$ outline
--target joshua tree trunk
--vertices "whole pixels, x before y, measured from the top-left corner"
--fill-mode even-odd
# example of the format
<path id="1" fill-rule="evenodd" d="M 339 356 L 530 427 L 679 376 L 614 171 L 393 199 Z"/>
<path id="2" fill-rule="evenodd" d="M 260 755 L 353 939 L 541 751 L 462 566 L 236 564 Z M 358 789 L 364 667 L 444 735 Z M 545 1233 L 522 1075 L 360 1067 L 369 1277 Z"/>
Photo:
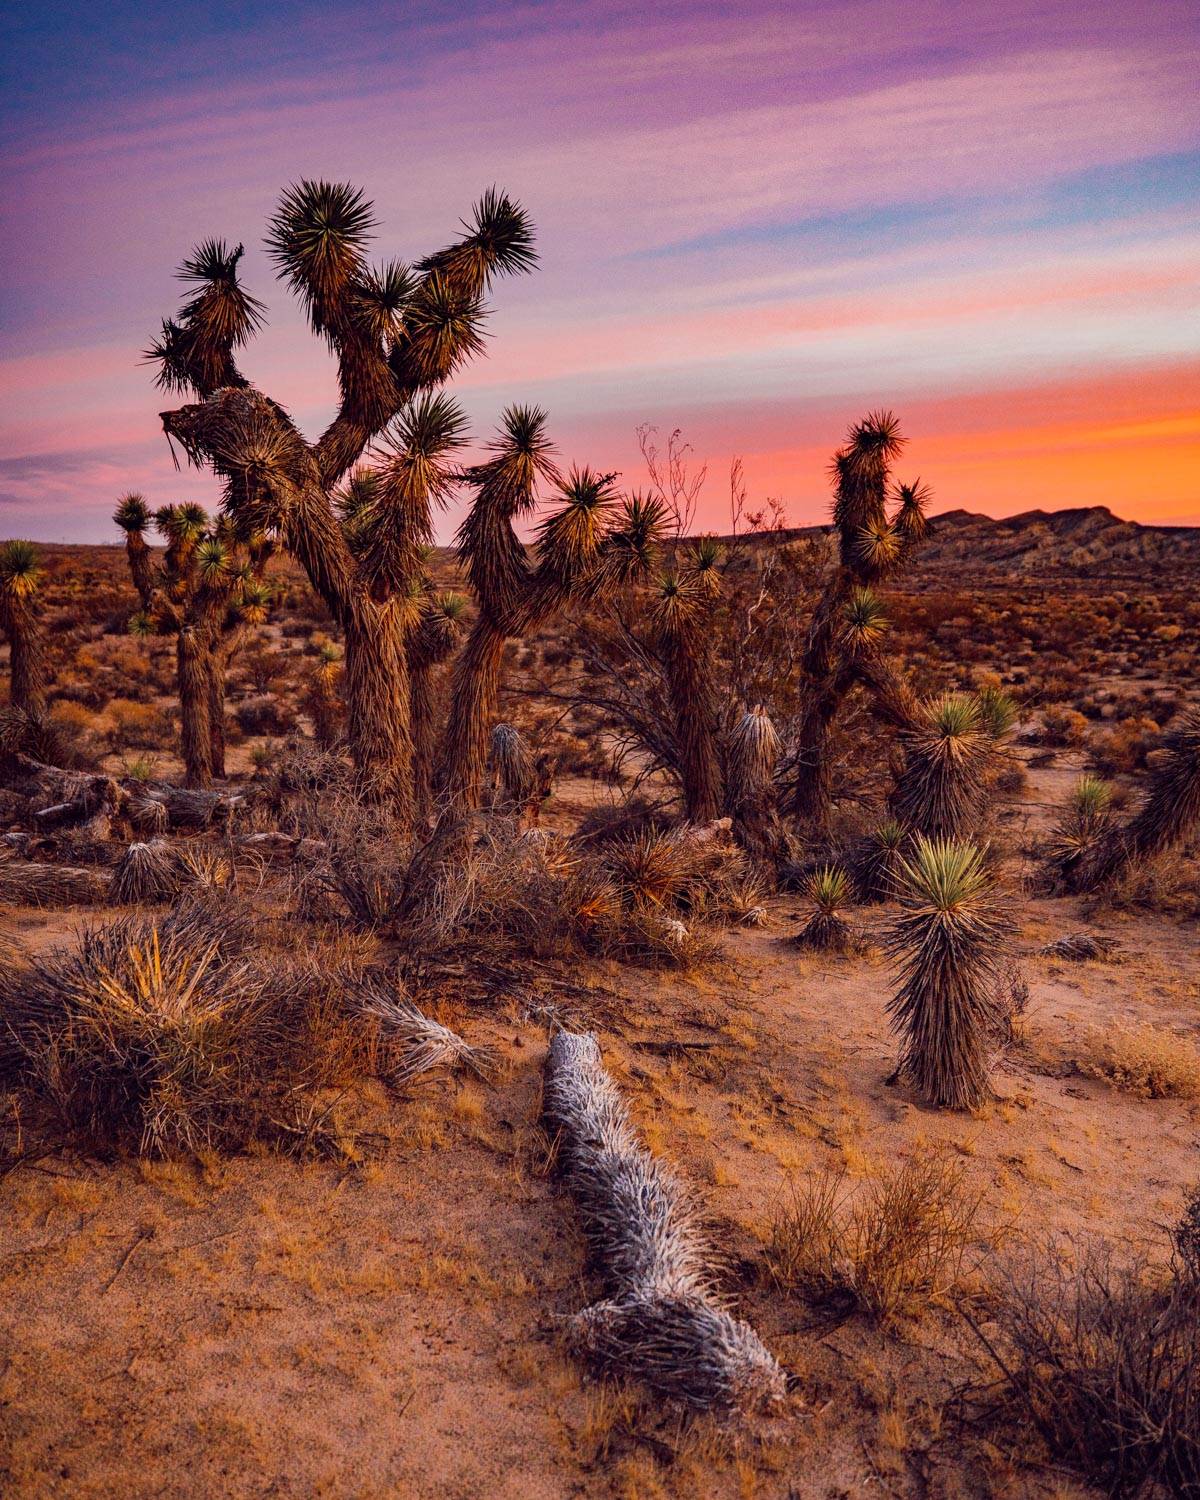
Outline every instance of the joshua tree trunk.
<path id="1" fill-rule="evenodd" d="M 8 630 L 10 642 L 10 688 L 12 704 L 34 719 L 41 719 L 46 705 L 46 676 L 42 625 L 35 609 L 27 600 L 19 599 L 9 609 Z"/>
<path id="2" fill-rule="evenodd" d="M 226 779 L 225 757 L 226 746 L 225 723 L 225 709 L 226 687 L 222 660 L 215 652 L 209 659 L 209 725 L 211 750 L 210 754 L 212 775 L 218 779 Z"/>
<path id="3" fill-rule="evenodd" d="M 410 721 L 413 744 L 412 776 L 414 809 L 418 818 L 428 816 L 432 801 L 434 753 L 436 738 L 432 664 L 420 663 L 410 667 Z"/>
<path id="4" fill-rule="evenodd" d="M 360 598 L 345 620 L 345 687 L 348 739 L 352 757 L 371 792 L 395 797 L 403 814 L 411 810 L 413 745 L 409 720 L 409 681 L 403 622 L 395 602 L 378 603 Z"/>
<path id="5" fill-rule="evenodd" d="M 443 747 L 441 792 L 453 805 L 464 811 L 478 809 L 482 802 L 492 724 L 496 712 L 501 666 L 507 639 L 506 631 L 488 614 L 481 611 L 454 666 L 450 708 Z"/>
<path id="6" fill-rule="evenodd" d="M 691 822 L 708 823 L 719 816 L 722 802 L 722 777 L 716 730 L 716 707 L 713 694 L 713 674 L 697 633 L 686 627 L 667 636 L 665 643 L 668 660 L 668 692 L 675 717 L 686 816 Z"/>
<path id="7" fill-rule="evenodd" d="M 210 675 L 206 653 L 193 627 L 185 626 L 177 636 L 177 675 L 181 714 L 182 753 L 185 767 L 185 786 L 197 789 L 207 788 L 212 778 L 212 743 L 210 717 Z"/>

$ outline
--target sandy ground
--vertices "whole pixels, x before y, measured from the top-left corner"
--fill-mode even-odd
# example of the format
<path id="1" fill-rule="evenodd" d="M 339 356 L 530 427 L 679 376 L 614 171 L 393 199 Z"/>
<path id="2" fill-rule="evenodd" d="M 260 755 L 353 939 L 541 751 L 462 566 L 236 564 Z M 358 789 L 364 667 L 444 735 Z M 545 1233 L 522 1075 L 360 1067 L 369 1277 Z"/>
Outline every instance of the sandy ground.
<path id="1" fill-rule="evenodd" d="M 772 1286 L 763 1249 L 790 1184 L 827 1165 L 844 1165 L 851 1183 L 929 1143 L 944 1143 L 984 1198 L 986 1239 L 1008 1245 L 1056 1231 L 1159 1244 L 1197 1170 L 1200 1112 L 1191 1101 L 1142 1099 L 1080 1072 L 1092 1028 L 1136 1020 L 1200 1040 L 1200 963 L 1195 928 L 1160 919 L 1086 921 L 1075 903 L 1013 898 L 1019 948 L 1027 954 L 1061 931 L 1106 930 L 1123 944 L 1124 962 L 1070 964 L 1027 958 L 1032 995 L 1022 1040 L 996 1063 L 996 1100 L 975 1117 L 930 1112 L 884 1081 L 895 1058 L 885 1010 L 891 979 L 878 945 L 887 909 L 856 913 L 869 947 L 864 957 L 826 960 L 787 948 L 801 902 L 777 899 L 767 928 L 729 933 L 726 964 L 683 979 L 601 964 L 578 976 L 579 988 L 546 995 L 564 1022 L 594 1026 L 647 1140 L 705 1193 L 735 1300 L 798 1380 L 785 1411 L 729 1431 L 708 1423 L 692 1430 L 591 1382 L 559 1348 L 554 1319 L 589 1301 L 571 1206 L 547 1170 L 547 1144 L 537 1125 L 547 1022 L 521 999 L 454 1018 L 471 1040 L 491 1045 L 501 1065 L 494 1087 L 441 1078 L 410 1099 L 371 1098 L 359 1105 L 366 1161 L 358 1168 L 257 1156 L 213 1163 L 144 1165 L 49 1157 L 0 1180 L 0 1493 L 16 1496 L 558 1497 L 591 1495 L 821 1497 L 1085 1494 L 1060 1472 L 1022 1469 L 1017 1455 L 957 1433 L 942 1406 L 969 1371 L 973 1337 L 950 1309 L 886 1333 L 855 1317 L 832 1326 Z M 65 924 L 17 914 L 19 941 L 50 941 Z M 1037 779 L 1037 799 L 1057 797 L 1058 770 Z M 638 1043 L 706 1043 L 680 1054 Z M 1022 817 L 1044 814 L 1032 797 Z"/>

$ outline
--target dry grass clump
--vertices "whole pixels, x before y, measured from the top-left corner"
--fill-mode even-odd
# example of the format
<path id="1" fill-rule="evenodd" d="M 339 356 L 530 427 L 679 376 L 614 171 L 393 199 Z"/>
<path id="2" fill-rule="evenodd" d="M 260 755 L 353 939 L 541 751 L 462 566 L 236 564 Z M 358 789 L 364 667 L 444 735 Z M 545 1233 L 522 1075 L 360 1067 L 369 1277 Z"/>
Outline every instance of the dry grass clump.
<path id="1" fill-rule="evenodd" d="M 1000 1381 L 993 1412 L 1034 1427 L 1055 1457 L 1072 1465 L 1111 1495 L 1129 1496 L 1149 1492 L 1191 1498 L 1200 1492 L 1200 1279 L 1186 1257 L 1187 1215 L 1176 1233 L 1176 1257 L 1168 1270 L 1139 1260 L 1121 1266 L 1107 1247 L 1090 1247 L 1077 1267 L 1062 1253 L 1046 1253 L 1006 1281 L 995 1313 L 996 1333 L 975 1329 Z"/>
<path id="2" fill-rule="evenodd" d="M 922 1151 L 899 1166 L 884 1169 L 856 1189 L 848 1188 L 845 1169 L 824 1171 L 794 1190 L 776 1219 L 768 1252 L 772 1273 L 780 1287 L 818 1302 L 845 1301 L 884 1323 L 898 1317 L 911 1317 L 949 1297 L 963 1282 L 969 1268 L 971 1246 L 977 1241 L 980 1198 L 965 1188 L 963 1167 L 940 1151 Z"/>
<path id="3" fill-rule="evenodd" d="M 1145 1098 L 1200 1098 L 1200 1048 L 1190 1039 L 1154 1026 L 1117 1024 L 1104 1029 L 1093 1029 L 1089 1034 L 1089 1055 L 1078 1062 L 1081 1071 Z"/>
<path id="4" fill-rule="evenodd" d="M 369 1077 L 411 1076 L 445 1061 L 469 1061 L 470 1049 L 439 1026 L 400 1004 L 387 1016 L 363 1002 L 390 992 L 367 968 L 317 944 L 295 953 L 263 951 L 262 929 L 243 921 L 228 900 L 202 894 L 157 921 L 133 916 L 86 930 L 72 943 L 35 956 L 2 977 L 0 993 L 16 1084 L 52 1128 L 101 1147 L 123 1147 L 154 1155 L 242 1147 L 252 1139 L 296 1144 L 298 1111 L 319 1118 L 321 1090 L 347 1089 Z M 307 1125 L 299 1136 L 311 1143 L 314 1132 Z"/>
<path id="5" fill-rule="evenodd" d="M 17 1035 L 31 1089 L 69 1130 L 101 1143 L 123 1142 L 149 1153 L 217 1146 L 242 1129 L 255 1035 L 263 1021 L 264 980 L 210 928 L 189 918 L 156 924 L 133 918 L 83 932 L 76 945 L 36 956 L 6 998 L 10 1025 Z"/>

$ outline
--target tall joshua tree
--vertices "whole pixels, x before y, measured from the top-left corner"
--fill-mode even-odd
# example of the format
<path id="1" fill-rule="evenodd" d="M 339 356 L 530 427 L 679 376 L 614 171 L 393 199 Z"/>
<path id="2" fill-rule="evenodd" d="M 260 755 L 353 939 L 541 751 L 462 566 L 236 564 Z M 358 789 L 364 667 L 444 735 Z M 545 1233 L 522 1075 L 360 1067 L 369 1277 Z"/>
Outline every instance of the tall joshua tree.
<path id="1" fill-rule="evenodd" d="M 912 858 L 900 861 L 898 888 L 901 911 L 889 936 L 889 951 L 899 964 L 900 985 L 888 1008 L 903 1042 L 898 1075 L 908 1079 L 926 1101 L 941 1108 L 970 1109 L 982 1105 L 988 1094 L 988 1037 L 996 1030 L 1002 941 L 1006 931 L 979 848 L 968 842 L 917 837 Z"/>
<path id="2" fill-rule="evenodd" d="M 531 225 L 519 205 L 494 190 L 482 196 L 462 237 L 410 268 L 393 260 L 372 267 L 366 254 L 375 224 L 372 204 L 351 185 L 304 181 L 286 190 L 268 229 L 267 246 L 281 278 L 299 298 L 314 333 L 326 339 L 337 359 L 341 400 L 336 416 L 316 442 L 306 440 L 283 409 L 249 382 L 234 360 L 262 322 L 263 306 L 241 286 L 236 272 L 243 248 L 207 241 L 180 268 L 192 291 L 176 319 L 167 321 L 152 349 L 164 389 L 195 395 L 195 402 L 162 414 L 164 428 L 195 463 L 211 467 L 224 481 L 224 510 L 242 527 L 276 534 L 299 561 L 345 636 L 345 693 L 350 751 L 367 786 L 396 796 L 403 814 L 411 807 L 412 765 L 407 637 L 419 622 L 419 557 L 444 475 L 437 465 L 457 439 L 418 398 L 439 386 L 483 347 L 484 297 L 495 276 L 529 270 L 536 262 Z M 348 478 L 370 445 L 382 439 L 383 451 L 365 488 Z"/>
<path id="3" fill-rule="evenodd" d="M 901 567 L 925 531 L 924 509 L 929 493 L 921 484 L 893 485 L 889 469 L 904 447 L 898 421 L 891 412 L 874 412 L 853 426 L 831 465 L 835 491 L 833 518 L 838 544 L 838 563 L 811 622 L 801 664 L 804 704 L 792 757 L 794 770 L 788 801 L 791 813 L 801 821 L 818 824 L 827 816 L 830 799 L 829 733 L 843 700 L 856 681 L 862 681 L 893 709 L 906 707 L 902 686 L 870 646 L 879 633 L 878 606 L 871 590 Z"/>
<path id="4" fill-rule="evenodd" d="M 477 603 L 477 615 L 453 669 L 451 703 L 439 769 L 439 791 L 449 806 L 460 812 L 479 807 L 483 794 L 491 732 L 496 711 L 506 641 L 536 629 L 571 600 L 592 598 L 645 571 L 662 530 L 662 511 L 633 499 L 621 504 L 612 487 L 612 478 L 581 469 L 562 477 L 546 434 L 546 416 L 540 409 L 509 408 L 487 460 L 465 471 L 465 481 L 474 491 L 474 500 L 458 535 L 459 552 Z M 531 552 L 518 537 L 513 522 L 531 517 L 537 508 L 539 483 L 554 489 L 560 503 L 538 524 Z"/>
<path id="5" fill-rule="evenodd" d="M 10 703 L 30 720 L 40 720 L 45 712 L 47 676 L 43 629 L 37 601 L 42 571 L 37 551 L 29 541 L 12 540 L 0 547 L 0 626 L 8 637 L 10 648 Z"/>
<path id="6" fill-rule="evenodd" d="M 225 774 L 225 677 L 230 660 L 243 643 L 249 629 L 265 620 L 270 594 L 263 573 L 273 545 L 261 533 L 242 542 L 227 517 L 213 523 L 201 506 L 192 504 L 168 505 L 151 514 L 143 496 L 129 493 L 119 503 L 113 519 L 125 533 L 127 561 L 141 607 L 129 622 L 134 633 L 172 635 L 176 643 L 176 674 L 181 713 L 181 746 L 187 786 L 203 787 Z M 151 521 L 167 542 L 161 561 L 157 563 L 145 537 Z"/>

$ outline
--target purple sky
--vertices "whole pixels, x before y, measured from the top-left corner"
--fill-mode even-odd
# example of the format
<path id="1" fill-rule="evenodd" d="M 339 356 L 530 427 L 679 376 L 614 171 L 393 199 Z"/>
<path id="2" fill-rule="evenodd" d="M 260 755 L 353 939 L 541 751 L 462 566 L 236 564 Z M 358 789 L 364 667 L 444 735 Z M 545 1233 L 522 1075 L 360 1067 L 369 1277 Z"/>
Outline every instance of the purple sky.
<path id="1" fill-rule="evenodd" d="M 933 484 L 939 505 L 1003 511 L 1100 502 L 1141 519 L 1200 521 L 1200 243 L 1200 12 L 1194 4 L 881 4 L 834 0 L 811 6 L 566 5 L 353 7 L 330 5 L 41 5 L 6 23 L 3 240 L 5 345 L 0 363 L 0 534 L 101 541 L 117 494 L 138 487 L 152 500 L 216 497 L 210 478 L 176 474 L 155 417 L 163 402 L 138 354 L 180 295 L 174 266 L 205 235 L 245 241 L 247 281 L 270 304 L 270 324 L 242 363 L 314 433 L 332 410 L 333 366 L 269 271 L 260 243 L 280 188 L 303 175 L 352 180 L 376 200 L 379 255 L 415 258 L 444 242 L 480 191 L 494 182 L 521 198 L 539 226 L 540 271 L 496 288 L 490 351 L 456 385 L 482 441 L 508 401 L 542 401 L 565 456 L 639 476 L 637 423 L 682 428 L 711 470 L 701 520 L 723 524 L 728 459 L 743 453 L 753 500 L 779 495 L 795 522 L 824 516 L 825 462 L 847 422 L 869 406 L 892 404 L 906 421 L 912 466 Z"/>

